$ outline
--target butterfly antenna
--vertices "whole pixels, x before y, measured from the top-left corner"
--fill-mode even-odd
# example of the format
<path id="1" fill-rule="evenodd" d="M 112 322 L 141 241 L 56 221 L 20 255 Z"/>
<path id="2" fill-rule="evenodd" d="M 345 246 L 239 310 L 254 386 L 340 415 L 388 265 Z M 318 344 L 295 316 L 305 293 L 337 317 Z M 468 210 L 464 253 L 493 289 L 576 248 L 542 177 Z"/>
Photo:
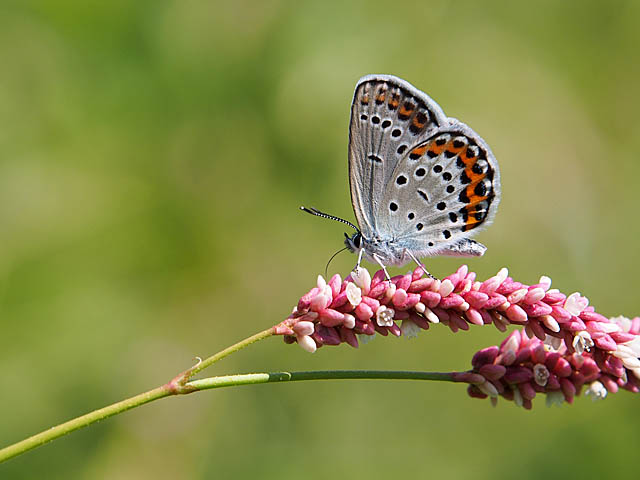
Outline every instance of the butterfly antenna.
<path id="1" fill-rule="evenodd" d="M 341 249 L 334 253 L 327 263 L 325 269 L 325 278 L 328 278 L 328 268 L 332 260 L 340 253 L 348 249 L 345 247 Z"/>
<path id="2" fill-rule="evenodd" d="M 305 212 L 313 215 L 333 220 L 346 224 L 353 228 L 357 233 L 361 231 L 352 223 L 346 220 L 339 217 L 322 212 L 312 207 L 308 208 L 301 205 L 300 209 Z"/>

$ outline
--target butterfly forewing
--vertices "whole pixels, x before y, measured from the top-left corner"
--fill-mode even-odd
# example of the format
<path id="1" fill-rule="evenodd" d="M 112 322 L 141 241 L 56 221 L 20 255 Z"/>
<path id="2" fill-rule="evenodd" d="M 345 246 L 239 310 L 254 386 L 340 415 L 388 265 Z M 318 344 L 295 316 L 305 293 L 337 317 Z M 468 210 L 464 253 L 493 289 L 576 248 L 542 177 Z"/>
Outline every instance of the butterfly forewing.
<path id="1" fill-rule="evenodd" d="M 352 105 L 350 128 L 349 163 L 352 201 L 357 220 L 364 236 L 370 238 L 377 234 L 381 233 L 380 228 L 387 228 L 378 214 L 383 207 L 382 203 L 396 167 L 402 158 L 406 156 L 409 149 L 432 134 L 445 124 L 447 119 L 438 105 L 426 95 L 402 80 L 392 76 L 380 75 L 371 75 L 362 78 L 357 84 Z"/>

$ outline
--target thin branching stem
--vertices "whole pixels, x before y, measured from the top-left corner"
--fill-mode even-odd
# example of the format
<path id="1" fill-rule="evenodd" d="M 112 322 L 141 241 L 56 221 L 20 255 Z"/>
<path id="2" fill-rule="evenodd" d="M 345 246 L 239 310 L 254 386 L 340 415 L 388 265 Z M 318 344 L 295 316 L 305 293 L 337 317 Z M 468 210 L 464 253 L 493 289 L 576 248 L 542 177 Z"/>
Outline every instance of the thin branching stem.
<path id="1" fill-rule="evenodd" d="M 0 463 L 74 431 L 104 419 L 167 396 L 184 394 L 211 389 L 243 385 L 314 380 L 361 379 L 408 380 L 455 381 L 453 373 L 402 371 L 341 370 L 331 371 L 274 372 L 221 376 L 194 380 L 186 383 L 183 389 L 177 390 L 170 388 L 168 384 L 81 416 L 46 430 L 26 439 L 0 450 Z"/>

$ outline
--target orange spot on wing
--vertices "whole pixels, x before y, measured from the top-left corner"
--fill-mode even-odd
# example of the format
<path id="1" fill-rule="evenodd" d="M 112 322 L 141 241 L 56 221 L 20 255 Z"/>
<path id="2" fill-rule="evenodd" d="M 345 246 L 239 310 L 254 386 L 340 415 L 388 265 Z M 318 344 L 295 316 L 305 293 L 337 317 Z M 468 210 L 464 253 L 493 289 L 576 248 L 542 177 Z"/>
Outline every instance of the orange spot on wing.
<path id="1" fill-rule="evenodd" d="M 478 182 L 469 184 L 466 188 L 466 194 L 470 201 L 469 202 L 466 208 L 471 207 L 487 199 L 487 196 L 480 196 L 475 193 L 475 187 Z"/>
<path id="2" fill-rule="evenodd" d="M 411 153 L 421 156 L 425 154 L 428 148 L 428 145 L 422 145 L 424 146 L 420 146 L 413 149 Z"/>
<path id="3" fill-rule="evenodd" d="M 478 220 L 474 217 L 470 215 L 468 219 L 463 228 L 463 231 L 467 231 L 472 229 L 475 228 L 481 224 L 484 220 Z"/>
<path id="4" fill-rule="evenodd" d="M 446 149 L 457 154 L 461 152 L 465 147 L 464 143 L 461 147 L 455 147 L 454 145 L 454 141 L 449 141 L 446 145 Z"/>
<path id="5" fill-rule="evenodd" d="M 398 93 L 392 93 L 388 103 L 389 108 L 393 110 L 397 109 L 399 105 L 399 101 L 400 97 Z"/>
<path id="6" fill-rule="evenodd" d="M 409 102 L 405 102 L 400 108 L 398 112 L 398 116 L 402 119 L 408 119 L 411 114 L 415 109 L 415 105 L 414 105 Z"/>
<path id="7" fill-rule="evenodd" d="M 443 153 L 446 147 L 446 144 L 438 145 L 437 143 L 433 142 L 432 142 L 430 150 L 434 152 L 435 152 L 436 155 L 439 155 Z"/>
<path id="8" fill-rule="evenodd" d="M 427 120 L 425 116 L 419 114 L 414 117 L 412 121 L 412 125 L 417 129 L 422 129 L 425 125 Z"/>

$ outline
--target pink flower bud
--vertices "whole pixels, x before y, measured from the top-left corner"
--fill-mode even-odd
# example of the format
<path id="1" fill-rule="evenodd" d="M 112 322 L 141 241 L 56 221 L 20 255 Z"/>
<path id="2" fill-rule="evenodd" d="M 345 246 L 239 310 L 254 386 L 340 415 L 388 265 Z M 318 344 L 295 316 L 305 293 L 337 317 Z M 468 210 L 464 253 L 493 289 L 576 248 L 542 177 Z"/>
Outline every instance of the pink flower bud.
<path id="1" fill-rule="evenodd" d="M 511 305 L 506 312 L 507 317 L 513 322 L 522 324 L 526 323 L 527 319 L 527 315 L 521 307 L 517 305 Z"/>
<path id="2" fill-rule="evenodd" d="M 437 307 L 441 300 L 440 294 L 435 292 L 429 291 L 424 291 L 420 293 L 421 300 L 428 308 L 432 308 Z"/>
<path id="3" fill-rule="evenodd" d="M 492 381 L 498 380 L 504 376 L 507 370 L 503 365 L 486 364 L 478 369 L 479 374 L 489 380 L 494 380 Z"/>
<path id="4" fill-rule="evenodd" d="M 487 303 L 489 299 L 488 295 L 484 293 L 476 291 L 470 291 L 464 295 L 464 299 L 468 302 L 470 306 L 476 309 L 482 309 Z"/>
<path id="5" fill-rule="evenodd" d="M 354 312 L 355 312 L 355 315 L 358 320 L 365 321 L 373 317 L 373 313 L 374 314 L 372 310 L 365 302 L 361 302 L 356 308 Z"/>
<path id="6" fill-rule="evenodd" d="M 412 275 L 408 274 L 408 275 L 394 277 L 392 280 L 396 284 L 396 288 L 398 289 L 407 290 L 411 284 L 412 280 Z"/>

